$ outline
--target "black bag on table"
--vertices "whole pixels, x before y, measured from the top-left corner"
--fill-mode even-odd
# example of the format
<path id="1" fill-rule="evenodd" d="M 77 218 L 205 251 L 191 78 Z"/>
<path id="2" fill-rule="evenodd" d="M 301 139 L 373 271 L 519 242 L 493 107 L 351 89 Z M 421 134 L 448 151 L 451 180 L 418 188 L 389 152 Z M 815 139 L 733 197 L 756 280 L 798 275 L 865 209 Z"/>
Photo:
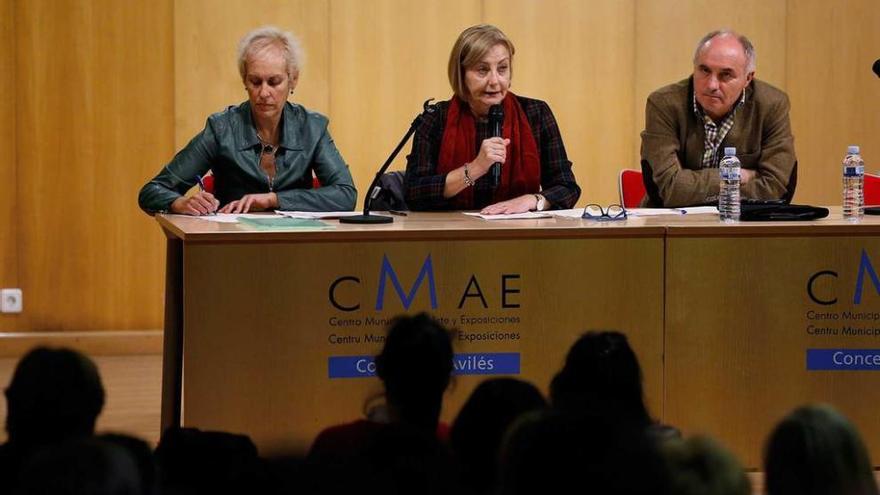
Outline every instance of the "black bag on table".
<path id="1" fill-rule="evenodd" d="M 773 201 L 764 202 L 752 201 L 744 201 L 741 205 L 741 210 L 740 221 L 797 221 L 814 220 L 824 218 L 828 216 L 829 212 L 828 208 L 807 205 L 787 204 L 781 201 L 777 202 Z"/>

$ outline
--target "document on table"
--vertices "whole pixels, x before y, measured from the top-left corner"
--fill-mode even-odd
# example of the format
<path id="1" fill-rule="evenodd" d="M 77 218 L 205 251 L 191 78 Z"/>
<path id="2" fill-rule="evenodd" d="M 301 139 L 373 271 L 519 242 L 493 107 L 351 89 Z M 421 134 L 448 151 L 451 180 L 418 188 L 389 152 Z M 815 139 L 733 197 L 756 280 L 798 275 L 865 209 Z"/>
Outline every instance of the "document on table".
<path id="1" fill-rule="evenodd" d="M 625 210 L 628 216 L 637 217 L 675 215 L 687 215 L 699 214 L 718 213 L 717 207 L 713 206 L 703 206 L 699 207 L 675 208 L 630 208 Z M 583 208 L 574 208 L 576 209 L 555 210 L 547 211 L 551 216 L 572 219 L 578 219 L 582 218 Z"/>
<path id="2" fill-rule="evenodd" d="M 258 218 L 240 218 L 240 224 L 244 227 L 260 230 L 322 230 L 335 229 L 335 225 L 330 225 L 317 219 L 294 218 L 282 216 L 265 216 Z"/>
<path id="3" fill-rule="evenodd" d="M 708 214 L 712 213 L 717 214 L 719 210 L 714 206 L 703 206 L 699 207 L 671 208 L 634 208 L 626 210 L 628 215 L 643 217 L 644 216 L 682 215 L 686 214 L 690 215 L 697 214 Z"/>
<path id="4" fill-rule="evenodd" d="M 218 213 L 217 214 L 209 215 L 194 216 L 182 215 L 192 218 L 218 223 L 239 223 L 239 218 L 260 218 L 264 219 L 277 218 L 284 218 L 280 215 L 274 214 L 240 214 Z"/>
<path id="5" fill-rule="evenodd" d="M 576 208 L 574 209 L 551 210 L 547 212 L 552 216 L 557 217 L 571 219 L 578 219 L 582 218 L 583 208 Z"/>
<path id="6" fill-rule="evenodd" d="M 487 220 L 502 220 L 525 219 L 533 219 L 550 218 L 553 216 L 547 212 L 528 212 L 512 214 L 504 214 L 488 215 L 475 212 L 463 212 L 465 215 L 478 217 Z"/>
<path id="7" fill-rule="evenodd" d="M 336 219 L 346 217 L 361 215 L 363 212 L 353 211 L 344 211 L 322 212 L 289 211 L 284 211 L 276 210 L 276 214 L 291 218 L 310 219 Z"/>

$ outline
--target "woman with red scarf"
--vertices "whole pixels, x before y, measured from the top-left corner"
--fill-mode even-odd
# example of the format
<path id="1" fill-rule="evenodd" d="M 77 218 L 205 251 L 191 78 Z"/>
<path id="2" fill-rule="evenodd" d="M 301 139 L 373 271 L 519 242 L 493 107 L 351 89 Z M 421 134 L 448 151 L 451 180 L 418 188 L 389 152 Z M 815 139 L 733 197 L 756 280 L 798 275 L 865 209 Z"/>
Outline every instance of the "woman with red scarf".
<path id="1" fill-rule="evenodd" d="M 580 195 L 555 119 L 546 102 L 515 95 L 509 91 L 512 71 L 513 44 L 499 28 L 489 25 L 476 25 L 461 33 L 450 54 L 448 70 L 450 83 L 455 94 L 451 100 L 437 104 L 438 111 L 427 113 L 415 135 L 412 152 L 408 157 L 405 186 L 407 203 L 412 210 L 480 210 L 486 214 L 519 213 L 529 211 L 572 208 Z M 504 118 L 501 137 L 493 137 L 488 120 L 489 108 L 495 104 L 503 106 Z M 492 184 L 490 169 L 494 163 L 502 163 L 498 186 Z"/>

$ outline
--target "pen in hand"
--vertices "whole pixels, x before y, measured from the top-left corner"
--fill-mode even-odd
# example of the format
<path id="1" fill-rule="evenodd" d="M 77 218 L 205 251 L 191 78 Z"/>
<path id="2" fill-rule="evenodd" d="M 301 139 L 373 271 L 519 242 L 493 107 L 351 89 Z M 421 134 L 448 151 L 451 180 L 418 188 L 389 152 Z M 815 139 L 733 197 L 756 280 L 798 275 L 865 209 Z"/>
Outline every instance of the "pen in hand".
<path id="1" fill-rule="evenodd" d="M 202 192 L 206 192 L 205 183 L 204 185 L 203 177 L 200 175 L 196 175 L 196 179 L 200 190 Z M 212 215 L 216 215 L 216 209 L 209 212 L 207 213 Z"/>

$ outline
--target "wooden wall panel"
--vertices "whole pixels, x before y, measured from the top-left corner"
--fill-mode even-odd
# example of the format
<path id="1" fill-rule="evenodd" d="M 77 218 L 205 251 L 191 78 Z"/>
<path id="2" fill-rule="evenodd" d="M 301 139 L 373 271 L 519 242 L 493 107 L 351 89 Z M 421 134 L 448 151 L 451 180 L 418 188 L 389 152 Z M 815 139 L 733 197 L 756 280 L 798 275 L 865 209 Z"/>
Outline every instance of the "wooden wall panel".
<path id="1" fill-rule="evenodd" d="M 415 2 L 403 0 L 378 0 L 366 2 L 358 0 L 331 0 L 330 105 L 331 127 L 336 142 L 350 167 L 358 189 L 360 202 L 375 173 L 404 134 L 414 118 L 421 110 L 423 101 L 431 97 L 441 100 L 449 99 L 452 93 L 446 74 L 449 53 L 458 35 L 463 29 L 480 21 L 480 3 L 469 0 L 434 0 Z M 405 157 L 411 149 L 407 145 L 390 170 L 405 169 Z"/>
<path id="2" fill-rule="evenodd" d="M 0 287 L 17 287 L 18 282 L 17 201 L 15 147 L 15 80 L 9 76 L 0 78 Z M 0 45 L 7 48 L 0 53 L 0 74 L 9 75 L 15 73 L 15 32 L 13 0 L 0 0 Z M 0 331 L 15 328 L 19 319 L 18 315 L 0 315 Z"/>
<path id="3" fill-rule="evenodd" d="M 726 28 L 733 29 L 747 36 L 754 44 L 757 54 L 756 77 L 785 90 L 787 85 L 786 68 L 786 0 L 746 0 L 724 3 L 695 0 L 641 0 L 637 2 L 635 26 L 636 39 L 635 74 L 635 111 L 636 133 L 634 144 L 634 166 L 638 163 L 640 140 L 638 135 L 644 128 L 644 113 L 646 99 L 651 92 L 663 86 L 683 79 L 693 73 L 693 55 L 697 42 L 711 30 Z"/>
<path id="4" fill-rule="evenodd" d="M 605 0 L 586 2 L 571 0 L 538 1 L 532 0 L 486 0 L 484 21 L 497 25 L 511 38 L 516 47 L 512 90 L 520 94 L 544 100 L 550 104 L 558 121 L 570 160 L 574 163 L 575 176 L 582 188 L 581 204 L 596 202 L 605 204 L 618 202 L 617 177 L 619 169 L 630 166 L 636 131 L 632 116 L 634 37 L 633 27 L 634 1 Z"/>
<path id="5" fill-rule="evenodd" d="M 237 68 L 237 49 L 239 40 L 252 29 L 269 24 L 291 31 L 299 37 L 305 53 L 299 84 L 290 100 L 325 114 L 329 111 L 328 67 L 329 63 L 328 26 L 329 0 L 264 0 L 244 2 L 218 2 L 214 0 L 178 0 L 174 6 L 174 40 L 175 148 L 179 149 L 204 127 L 206 118 L 213 113 L 246 100 L 247 96 Z M 156 165 L 156 170 L 171 158 L 170 154 Z"/>
<path id="6" fill-rule="evenodd" d="M 818 0 L 800 0 L 790 3 L 788 10 L 787 69 L 792 110 L 792 121 L 799 164 L 798 202 L 841 205 L 841 162 L 848 144 L 861 144 L 867 172 L 880 173 L 880 80 L 871 71 L 872 64 L 880 55 L 880 11 L 876 0 L 852 0 L 829 2 Z"/>
<path id="7" fill-rule="evenodd" d="M 172 92 L 171 1 L 118 3 L 112 0 L 78 1 L 36 0 L 16 3 L 17 55 L 16 86 L 18 183 L 21 225 L 19 243 L 21 285 L 25 292 L 25 311 L 18 330 L 59 330 L 157 328 L 161 326 L 163 274 L 162 237 L 154 222 L 139 210 L 136 203 L 138 189 L 173 148 Z"/>

